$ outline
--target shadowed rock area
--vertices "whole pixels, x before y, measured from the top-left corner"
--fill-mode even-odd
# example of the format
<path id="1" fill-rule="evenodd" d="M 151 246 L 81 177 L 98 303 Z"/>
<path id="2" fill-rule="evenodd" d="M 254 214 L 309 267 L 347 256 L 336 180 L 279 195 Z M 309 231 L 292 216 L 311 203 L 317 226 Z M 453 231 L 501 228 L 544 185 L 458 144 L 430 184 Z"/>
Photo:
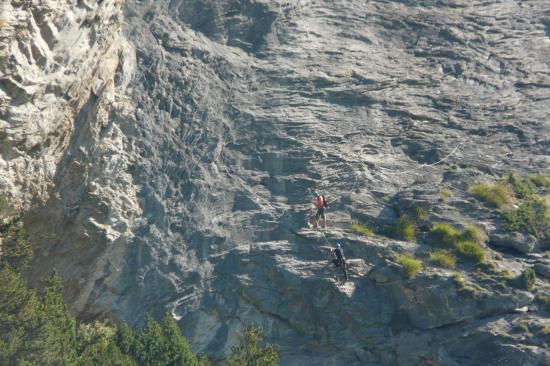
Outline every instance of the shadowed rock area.
<path id="1" fill-rule="evenodd" d="M 233 0 L 119 1 L 80 2 L 72 9 L 54 0 L 32 5 L 12 0 L 3 10 L 0 89 L 0 213 L 5 216 L 26 211 L 25 224 L 38 253 L 28 277 L 37 284 L 55 267 L 65 280 L 68 302 L 74 312 L 84 319 L 108 317 L 139 325 L 146 313 L 172 312 L 195 349 L 222 361 L 244 326 L 253 322 L 263 328 L 267 341 L 280 344 L 281 364 L 288 365 L 538 365 L 548 362 L 548 312 L 533 299 L 548 295 L 548 258 L 540 247 L 502 232 L 499 213 L 468 195 L 469 184 L 496 180 L 511 171 L 524 176 L 549 173 L 550 97 L 550 5 L 543 1 L 271 1 Z M 514 276 L 533 266 L 537 272 L 536 288 L 530 292 L 502 284 L 494 273 L 462 260 L 453 271 L 426 262 L 417 277 L 406 279 L 394 256 L 408 252 L 427 259 L 432 248 L 425 240 L 431 222 L 480 225 L 494 239 L 484 246 L 496 272 L 507 270 Z M 351 230 L 351 222 L 368 222 L 381 227 L 420 208 L 424 211 L 416 241 L 401 241 L 380 236 L 364 237 Z M 308 228 L 310 191 L 324 192 L 330 202 L 327 234 Z M 340 241 L 349 261 L 350 281 L 343 284 L 325 247 Z M 519 251 L 506 251 L 493 242 L 508 243 L 517 240 Z M 443 201 L 442 190 L 453 193 Z"/>

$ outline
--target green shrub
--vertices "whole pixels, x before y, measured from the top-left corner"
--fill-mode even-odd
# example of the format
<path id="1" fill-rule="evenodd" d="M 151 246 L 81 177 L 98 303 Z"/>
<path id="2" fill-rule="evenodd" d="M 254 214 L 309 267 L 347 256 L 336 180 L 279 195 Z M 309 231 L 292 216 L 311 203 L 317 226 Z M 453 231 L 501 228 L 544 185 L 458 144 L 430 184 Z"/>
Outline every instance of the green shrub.
<path id="1" fill-rule="evenodd" d="M 238 346 L 232 347 L 232 354 L 229 356 L 228 361 L 229 366 L 277 366 L 279 357 L 275 346 L 268 344 L 266 346 L 262 346 L 263 341 L 261 329 L 256 327 L 246 327 L 244 334 L 241 338 Z"/>
<path id="2" fill-rule="evenodd" d="M 523 179 L 512 172 L 508 177 L 508 181 L 517 197 L 520 198 L 525 198 L 535 193 L 535 187 L 531 180 Z"/>
<path id="3" fill-rule="evenodd" d="M 109 325 L 103 322 L 97 321 L 93 323 L 82 323 L 78 330 L 78 350 L 79 356 L 76 364 L 84 366 L 101 365 L 117 365 L 132 366 L 136 365 L 135 361 L 127 354 L 126 354 L 118 347 L 116 337 L 117 327 L 113 325 Z"/>
<path id="4" fill-rule="evenodd" d="M 415 239 L 415 235 L 416 229 L 414 223 L 410 219 L 405 216 L 401 216 L 395 223 L 386 226 L 382 229 L 382 233 L 387 236 L 395 239 L 402 240 L 408 240 L 410 241 Z"/>
<path id="5" fill-rule="evenodd" d="M 353 223 L 351 224 L 352 230 L 353 230 L 357 233 L 361 234 L 367 237 L 374 235 L 373 231 L 366 225 L 364 224 L 357 223 Z"/>
<path id="6" fill-rule="evenodd" d="M 408 278 L 412 278 L 413 277 L 420 271 L 422 267 L 422 263 L 420 260 L 416 259 L 411 255 L 407 254 L 402 254 L 404 255 L 399 255 L 397 258 L 397 262 L 401 265 L 402 265 L 405 273 Z"/>
<path id="7" fill-rule="evenodd" d="M 469 187 L 469 193 L 474 197 L 480 200 L 488 203 L 492 205 L 500 208 L 507 204 L 511 203 L 513 200 L 512 194 L 508 186 L 504 183 L 491 184 L 487 183 L 480 183 L 478 184 L 474 184 Z"/>
<path id="8" fill-rule="evenodd" d="M 536 276 L 534 270 L 530 268 L 527 268 L 519 275 L 515 278 L 510 280 L 510 284 L 515 287 L 523 290 L 530 291 L 535 287 Z"/>
<path id="9" fill-rule="evenodd" d="M 542 175 L 536 175 L 538 176 L 531 177 L 531 181 L 538 187 L 549 189 L 550 187 L 550 176 Z"/>
<path id="10" fill-rule="evenodd" d="M 453 226 L 449 224 L 445 223 L 439 223 L 434 225 L 430 233 L 430 239 L 435 243 L 440 243 L 446 246 L 452 246 L 456 241 L 460 239 L 460 232 Z"/>
<path id="11" fill-rule="evenodd" d="M 437 264 L 438 265 L 444 268 L 454 269 L 456 266 L 456 259 L 454 255 L 451 251 L 447 250 L 437 250 L 431 253 L 430 254 L 430 260 Z"/>
<path id="12" fill-rule="evenodd" d="M 462 232 L 460 236 L 463 240 L 476 242 L 480 244 L 484 243 L 487 239 L 487 237 L 484 231 L 480 228 L 476 226 L 471 225 L 467 225 Z"/>
<path id="13" fill-rule="evenodd" d="M 523 201 L 519 204 L 518 208 L 510 210 L 504 213 L 505 224 L 504 227 L 507 231 L 514 232 L 525 232 L 534 236 L 538 239 L 541 239 L 550 237 L 550 204 L 548 203 L 548 199 L 544 199 L 537 195 L 533 195 Z"/>
<path id="14" fill-rule="evenodd" d="M 0 270 L 2 281 L 0 289 L 0 364 L 37 364 L 54 365 L 75 364 L 76 348 L 75 319 L 70 315 L 63 301 L 59 276 L 54 274 L 49 279 L 42 298 L 35 291 L 28 288 L 25 281 L 16 270 L 4 264 Z"/>
<path id="15" fill-rule="evenodd" d="M 467 258 L 472 260 L 477 263 L 482 263 L 485 259 L 485 249 L 479 244 L 475 242 L 469 241 L 461 241 L 456 244 L 456 249 L 458 253 Z"/>

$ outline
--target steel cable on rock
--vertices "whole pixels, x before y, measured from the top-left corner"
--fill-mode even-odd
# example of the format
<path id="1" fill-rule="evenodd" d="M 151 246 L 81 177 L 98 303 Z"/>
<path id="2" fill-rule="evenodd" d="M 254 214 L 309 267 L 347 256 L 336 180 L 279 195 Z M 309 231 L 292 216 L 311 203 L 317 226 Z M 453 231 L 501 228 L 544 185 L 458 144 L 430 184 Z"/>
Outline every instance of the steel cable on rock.
<path id="1" fill-rule="evenodd" d="M 379 168 L 385 170 L 389 171 L 389 174 L 403 174 L 419 170 L 426 167 L 433 166 L 437 165 L 445 161 L 453 155 L 462 143 L 462 142 L 459 141 L 455 148 L 447 155 L 445 157 L 434 163 L 428 164 L 423 164 L 415 168 L 410 169 L 402 171 L 399 171 L 382 167 Z"/>

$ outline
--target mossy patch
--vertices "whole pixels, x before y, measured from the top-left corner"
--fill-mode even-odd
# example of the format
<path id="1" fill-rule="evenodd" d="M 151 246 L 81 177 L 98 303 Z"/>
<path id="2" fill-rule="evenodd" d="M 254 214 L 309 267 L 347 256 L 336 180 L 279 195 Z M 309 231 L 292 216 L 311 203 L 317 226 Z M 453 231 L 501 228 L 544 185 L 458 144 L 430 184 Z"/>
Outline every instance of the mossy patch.
<path id="1" fill-rule="evenodd" d="M 419 260 L 414 258 L 412 255 L 408 254 L 402 254 L 404 255 L 399 255 L 396 260 L 400 265 L 402 265 L 404 271 L 407 277 L 410 278 L 414 277 L 422 268 L 422 262 Z"/>

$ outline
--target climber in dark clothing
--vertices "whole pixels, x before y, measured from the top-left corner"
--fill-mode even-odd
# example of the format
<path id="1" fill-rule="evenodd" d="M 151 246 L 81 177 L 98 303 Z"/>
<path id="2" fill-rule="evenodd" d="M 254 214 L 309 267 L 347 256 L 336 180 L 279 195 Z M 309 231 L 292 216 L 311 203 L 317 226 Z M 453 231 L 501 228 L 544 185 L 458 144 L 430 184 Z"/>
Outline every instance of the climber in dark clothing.
<path id="1" fill-rule="evenodd" d="M 346 259 L 345 259 L 343 250 L 340 245 L 341 244 L 337 243 L 335 248 L 331 250 L 333 254 L 334 254 L 336 258 L 332 260 L 335 266 L 340 267 L 342 267 L 343 274 L 346 281 L 348 280 L 348 275 L 346 269 Z"/>

